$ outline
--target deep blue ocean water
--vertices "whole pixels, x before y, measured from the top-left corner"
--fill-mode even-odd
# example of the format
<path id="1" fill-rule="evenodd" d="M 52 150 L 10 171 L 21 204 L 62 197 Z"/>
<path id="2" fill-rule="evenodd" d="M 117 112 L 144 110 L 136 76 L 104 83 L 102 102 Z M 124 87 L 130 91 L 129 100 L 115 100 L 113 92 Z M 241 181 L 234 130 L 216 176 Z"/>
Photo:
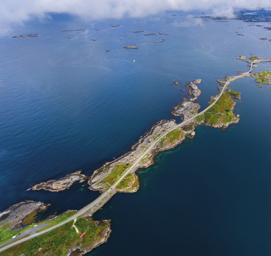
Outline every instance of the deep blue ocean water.
<path id="1" fill-rule="evenodd" d="M 246 65 L 235 59 L 240 55 L 255 55 L 271 56 L 271 42 L 258 40 L 262 37 L 271 38 L 271 32 L 255 25 L 236 20 L 225 22 L 210 20 L 197 20 L 166 14 L 144 18 L 87 22 L 64 16 L 55 16 L 49 21 L 32 21 L 19 28 L 13 33 L 0 39 L 0 187 L 0 211 L 12 204 L 27 199 L 39 200 L 51 203 L 50 213 L 62 212 L 67 209 L 78 209 L 94 199 L 98 194 L 76 185 L 69 191 L 61 193 L 31 192 L 26 191 L 32 184 L 51 178 L 57 178 L 82 167 L 86 173 L 90 174 L 105 162 L 126 152 L 134 142 L 156 122 L 165 118 L 171 118 L 170 111 L 184 96 L 183 87 L 175 88 L 171 80 L 180 79 L 182 83 L 199 78 L 203 78 L 201 104 L 205 107 L 211 95 L 217 93 L 216 80 L 246 69 Z M 187 141 L 176 149 L 159 155 L 154 166 L 141 173 L 141 188 L 137 194 L 118 194 L 103 210 L 97 213 L 95 217 L 112 219 L 113 232 L 108 242 L 89 255 L 99 256 L 167 255 L 250 256 L 271 254 L 271 149 L 271 122 L 270 113 L 271 87 L 258 88 L 252 80 L 246 79 L 233 84 L 234 89 L 241 90 L 242 97 L 236 109 L 241 116 L 240 123 L 222 131 L 199 126 L 195 139 Z M 39 33 L 39 38 L 25 39 L 13 39 L 12 34 Z M 149 36 L 132 32 L 138 30 L 167 33 L 167 35 Z M 127 44 L 138 44 L 139 50 L 126 50 L 121 47 Z M 65 32 L 61 30 L 81 28 L 85 30 Z M 263 65 L 260 69 L 271 69 L 271 65 Z M 244 33 L 239 37 L 235 32 Z M 117 23 L 121 26 L 112 29 Z"/>

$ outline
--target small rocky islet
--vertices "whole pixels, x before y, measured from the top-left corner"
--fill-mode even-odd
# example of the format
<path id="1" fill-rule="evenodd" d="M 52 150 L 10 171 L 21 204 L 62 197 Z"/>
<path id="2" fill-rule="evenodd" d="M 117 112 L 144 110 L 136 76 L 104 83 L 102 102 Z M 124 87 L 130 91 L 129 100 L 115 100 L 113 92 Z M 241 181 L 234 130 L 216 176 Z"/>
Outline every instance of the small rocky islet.
<path id="1" fill-rule="evenodd" d="M 83 174 L 82 175 L 82 170 L 79 170 L 67 175 L 64 177 L 56 180 L 54 179 L 39 183 L 35 185 L 28 189 L 29 190 L 36 191 L 43 190 L 53 192 L 60 192 L 68 189 L 75 183 L 83 183 L 87 178 L 88 177 Z"/>

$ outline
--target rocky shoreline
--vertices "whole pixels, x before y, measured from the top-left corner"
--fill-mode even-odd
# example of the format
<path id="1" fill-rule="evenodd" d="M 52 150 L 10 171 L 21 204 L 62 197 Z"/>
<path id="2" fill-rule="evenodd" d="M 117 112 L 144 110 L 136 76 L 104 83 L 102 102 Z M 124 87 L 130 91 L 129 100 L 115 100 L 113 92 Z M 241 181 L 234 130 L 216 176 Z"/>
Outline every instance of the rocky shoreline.
<path id="1" fill-rule="evenodd" d="M 111 233 L 111 220 L 94 220 L 89 217 L 82 217 L 77 220 L 76 224 L 70 222 L 56 230 L 56 234 L 50 233 L 43 235 L 40 240 L 36 238 L 10 249 L 5 252 L 4 256 L 31 255 L 56 255 L 57 249 L 51 246 L 53 241 L 60 246 L 62 252 L 67 252 L 67 255 L 84 255 L 90 252 L 99 246 L 107 242 Z M 72 215 L 76 211 L 67 211 L 64 213 L 36 223 L 36 218 L 37 214 L 47 209 L 49 205 L 41 202 L 37 202 L 28 200 L 13 205 L 7 209 L 0 213 L 0 241 L 2 244 L 11 239 L 23 238 L 50 226 L 53 224 L 58 223 Z M 76 231 L 72 228 L 76 226 Z"/>
<path id="2" fill-rule="evenodd" d="M 130 151 L 113 161 L 106 163 L 101 167 L 94 171 L 88 182 L 91 190 L 103 192 L 107 190 L 110 185 L 137 159 L 142 153 L 147 148 L 162 134 L 166 134 L 166 131 L 171 131 L 158 143 L 153 148 L 142 160 L 131 174 L 130 179 L 138 179 L 136 174 L 137 170 L 147 168 L 154 164 L 154 157 L 160 152 L 172 149 L 181 144 L 185 139 L 187 137 L 191 138 L 195 136 L 195 125 L 193 122 L 185 127 L 185 129 L 178 127 L 177 121 L 173 119 L 171 120 L 161 120 L 156 124 L 143 136 L 139 140 L 136 144 L 132 146 Z M 195 102 L 201 94 L 201 91 L 198 86 L 202 83 L 202 79 L 197 79 L 190 82 L 186 86 L 189 97 L 189 100 L 185 100 L 173 108 L 172 113 L 175 116 L 183 116 L 184 120 L 189 118 L 198 113 L 200 106 L 199 104 Z M 125 184 L 127 186 L 117 186 L 117 192 L 135 192 L 138 190 L 139 180 L 136 185 L 136 186 Z M 120 174 L 114 176 L 114 172 Z"/>
<path id="3" fill-rule="evenodd" d="M 117 166 L 123 165 L 127 165 L 127 167 L 133 163 L 143 151 L 147 148 L 162 134 L 166 131 L 174 129 L 176 126 L 176 130 L 180 135 L 170 141 L 164 141 L 164 143 L 160 143 L 152 149 L 150 153 L 142 159 L 141 163 L 138 166 L 134 171 L 135 174 L 138 169 L 146 168 L 150 167 L 154 162 L 154 158 L 159 152 L 171 149 L 182 143 L 185 138 L 186 134 L 192 133 L 193 130 L 184 131 L 183 129 L 177 127 L 177 124 L 175 120 L 162 120 L 152 127 L 150 131 L 148 132 L 142 137 L 139 140 L 136 144 L 132 146 L 131 151 L 121 156 L 115 160 L 111 162 L 106 163 L 100 168 L 95 171 L 90 178 L 88 182 L 91 190 L 94 190 L 102 192 L 106 190 L 108 186 L 104 181 L 111 173 L 115 171 Z M 120 192 L 131 192 L 130 188 L 121 188 L 117 190 Z M 132 189 L 133 191 L 137 191 L 137 189 Z"/>
<path id="4" fill-rule="evenodd" d="M 46 204 L 42 202 L 38 202 L 30 200 L 25 201 L 14 204 L 7 209 L 2 212 L 0 212 L 0 229 L 2 225 L 3 226 L 8 226 L 10 229 L 19 228 L 34 221 L 37 214 L 41 212 L 46 210 L 49 206 L 49 204 Z"/>
<path id="5" fill-rule="evenodd" d="M 75 183 L 82 183 L 86 181 L 87 178 L 88 177 L 83 174 L 82 175 L 82 170 L 79 170 L 67 175 L 64 177 L 57 180 L 50 180 L 43 182 L 37 184 L 28 189 L 28 191 L 30 190 L 34 191 L 38 191 L 42 190 L 52 192 L 59 192 L 64 191 L 68 189 Z"/>
<path id="6" fill-rule="evenodd" d="M 196 80 L 189 82 L 187 86 L 188 91 L 190 98 L 191 96 L 190 101 L 192 101 L 192 102 L 197 100 L 201 94 L 201 89 L 200 91 L 199 86 L 202 82 L 202 79 L 196 79 Z"/>
<path id="7" fill-rule="evenodd" d="M 159 152 L 165 151 L 174 148 L 182 143 L 187 137 L 192 138 L 195 136 L 195 128 L 201 124 L 217 128 L 226 128 L 230 125 L 239 122 L 240 117 L 234 113 L 236 102 L 240 97 L 240 93 L 227 88 L 231 82 L 244 77 L 254 77 L 251 73 L 252 68 L 264 60 L 254 56 L 248 58 L 241 56 L 240 59 L 250 63 L 250 71 L 231 77 L 226 77 L 225 80 L 217 81 L 220 86 L 220 92 L 217 96 L 212 97 L 207 108 L 199 113 L 200 109 L 200 105 L 196 102 L 201 94 L 201 90 L 197 87 L 201 84 L 202 80 L 198 79 L 187 84 L 187 88 L 189 99 L 185 99 L 180 103 L 174 107 L 171 113 L 175 116 L 183 118 L 184 121 L 192 119 L 184 125 L 178 124 L 176 120 L 162 120 L 157 123 L 143 136 L 132 146 L 130 151 L 122 155 L 113 161 L 105 163 L 102 167 L 94 171 L 91 177 L 87 177 L 79 171 L 74 172 L 58 180 L 51 180 L 34 185 L 30 190 L 44 190 L 54 192 L 63 191 L 70 188 L 75 182 L 81 183 L 87 181 L 90 189 L 102 192 L 116 190 L 118 192 L 132 193 L 137 191 L 139 187 L 139 180 L 136 172 L 141 169 L 150 167 L 154 162 L 155 158 Z M 72 226 L 65 223 L 55 230 L 64 236 L 67 227 L 69 233 L 72 227 L 78 235 L 72 237 L 64 249 L 68 249 L 68 255 L 84 255 L 108 240 L 111 232 L 110 221 L 106 220 L 102 221 L 95 221 L 81 214 L 79 218 L 74 218 Z M 40 202 L 26 201 L 14 205 L 0 214 L 0 227 L 7 223 L 10 228 L 20 227 L 25 224 L 25 219 L 32 220 L 38 212 L 44 210 L 49 206 Z M 87 239 L 83 246 L 81 239 L 85 239 L 87 225 L 91 225 L 93 238 L 91 242 Z M 262 73 L 264 80 L 269 73 Z M 23 243 L 20 249 L 25 250 Z M 99 204 L 99 210 L 104 202 Z M 62 241 L 56 246 L 62 246 Z M 49 238 L 51 233 L 46 234 Z M 40 245 L 38 250 L 43 249 Z M 129 168 L 132 166 L 136 167 L 133 169 Z M 31 239 L 26 243 L 31 243 Z M 6 254 L 9 255 L 17 255 L 15 254 Z"/>
<path id="8" fill-rule="evenodd" d="M 68 253 L 68 256 L 82 256 L 94 250 L 94 249 L 107 242 L 111 234 L 112 230 L 110 226 L 111 226 L 111 221 L 109 220 L 104 220 L 100 221 L 95 221 L 97 225 L 104 224 L 106 225 L 106 228 L 100 233 L 98 237 L 93 243 L 89 245 L 84 248 L 77 246 L 73 248 L 70 249 Z"/>
<path id="9" fill-rule="evenodd" d="M 223 94 L 216 104 L 215 106 L 210 109 L 205 113 L 199 117 L 197 121 L 199 125 L 203 124 L 210 127 L 217 128 L 221 128 L 225 129 L 229 127 L 230 125 L 238 123 L 240 119 L 240 115 L 239 115 L 234 112 L 236 105 L 236 101 L 240 99 L 240 93 L 236 91 L 228 90 L 223 93 Z M 215 100 L 215 98 L 211 97 L 210 103 Z"/>

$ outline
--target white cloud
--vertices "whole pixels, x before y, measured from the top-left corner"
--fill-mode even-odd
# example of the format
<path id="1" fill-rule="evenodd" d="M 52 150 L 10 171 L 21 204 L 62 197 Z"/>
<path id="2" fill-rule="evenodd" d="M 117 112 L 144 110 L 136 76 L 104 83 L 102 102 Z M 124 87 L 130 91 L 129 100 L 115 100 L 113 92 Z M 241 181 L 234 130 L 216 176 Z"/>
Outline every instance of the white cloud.
<path id="1" fill-rule="evenodd" d="M 181 20 L 182 21 L 177 21 L 173 22 L 173 25 L 177 27 L 185 27 L 200 26 L 200 27 L 203 26 L 203 19 L 201 18 L 195 17 L 191 15 L 188 15 Z"/>
<path id="2" fill-rule="evenodd" d="M 85 18 L 93 19 L 110 18 L 120 18 L 125 16 L 134 17 L 139 17 L 157 13 L 162 11 L 171 10 L 178 10 L 189 11 L 196 10 L 209 11 L 212 13 L 232 16 L 234 8 L 246 8 L 250 9 L 261 8 L 271 8 L 271 0 L 1 0 L 0 7 L 0 31 L 7 31 L 12 25 L 25 22 L 33 17 L 42 17 L 48 13 L 52 12 L 57 13 L 66 13 L 79 16 Z"/>

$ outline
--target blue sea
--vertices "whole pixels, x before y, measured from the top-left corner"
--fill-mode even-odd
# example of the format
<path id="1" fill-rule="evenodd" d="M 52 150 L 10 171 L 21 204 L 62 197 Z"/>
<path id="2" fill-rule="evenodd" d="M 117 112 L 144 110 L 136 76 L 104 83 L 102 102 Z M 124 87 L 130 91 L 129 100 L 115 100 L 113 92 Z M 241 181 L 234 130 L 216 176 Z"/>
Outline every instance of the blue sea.
<path id="1" fill-rule="evenodd" d="M 271 41 L 259 39 L 265 37 L 271 40 L 271 31 L 264 29 L 265 23 L 260 27 L 255 24 L 238 20 L 221 21 L 209 19 L 195 18 L 178 13 L 168 13 L 134 19 L 87 21 L 64 15 L 52 15 L 50 20 L 33 20 L 0 39 L 0 211 L 17 202 L 28 199 L 44 201 L 51 204 L 48 214 L 60 213 L 68 209 L 78 209 L 97 197 L 98 193 L 76 184 L 71 190 L 62 193 L 34 192 L 26 191 L 31 185 L 52 178 L 57 178 L 81 168 L 89 175 L 104 163 L 128 151 L 133 144 L 159 120 L 172 118 L 169 111 L 185 97 L 184 85 L 188 81 L 199 78 L 203 79 L 201 105 L 206 106 L 210 97 L 218 92 L 216 80 L 247 69 L 245 64 L 237 60 L 238 55 L 255 55 L 271 57 Z M 233 83 L 232 88 L 240 91 L 242 97 L 237 106 L 236 112 L 241 116 L 240 123 L 225 130 L 220 130 L 198 126 L 194 140 L 187 140 L 177 148 L 159 155 L 154 166 L 140 173 L 141 190 L 134 194 L 118 194 L 101 210 L 94 217 L 98 219 L 112 219 L 112 232 L 109 241 L 89 254 L 95 256 L 145 256 L 149 255 L 222 256 L 271 256 L 271 119 L 270 115 L 271 87 L 257 87 L 253 80 L 246 79 Z M 16 39 L 11 36 L 38 32 L 38 38 Z M 130 51 L 122 47 L 129 44 L 137 44 L 139 49 Z M 181 80 L 181 87 L 172 86 L 172 80 Z M 261 70 L 271 70 L 271 64 L 259 66 Z M 143 34 L 152 32 L 159 34 L 147 36 Z M 142 33 L 133 33 L 140 30 L 146 31 Z"/>

